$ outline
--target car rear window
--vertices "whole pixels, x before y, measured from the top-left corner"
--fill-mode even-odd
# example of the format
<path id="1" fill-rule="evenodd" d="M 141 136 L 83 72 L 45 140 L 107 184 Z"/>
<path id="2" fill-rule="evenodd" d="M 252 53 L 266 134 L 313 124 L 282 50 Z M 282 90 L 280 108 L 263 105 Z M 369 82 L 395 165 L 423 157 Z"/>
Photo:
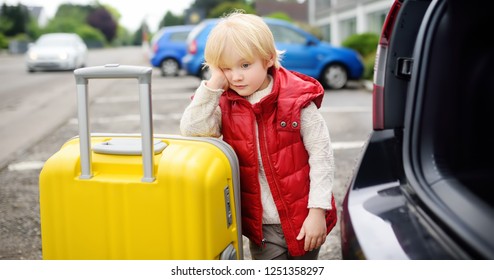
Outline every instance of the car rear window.
<path id="1" fill-rule="evenodd" d="M 176 32 L 172 34 L 171 33 L 169 40 L 173 42 L 182 42 L 186 41 L 187 37 L 189 33 L 190 32 Z"/>

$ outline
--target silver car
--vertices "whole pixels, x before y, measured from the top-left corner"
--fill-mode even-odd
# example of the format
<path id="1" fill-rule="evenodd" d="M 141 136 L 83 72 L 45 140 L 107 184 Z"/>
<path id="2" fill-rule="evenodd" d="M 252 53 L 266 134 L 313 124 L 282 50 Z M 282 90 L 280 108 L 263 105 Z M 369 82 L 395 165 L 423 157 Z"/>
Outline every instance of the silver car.
<path id="1" fill-rule="evenodd" d="M 87 47 L 83 40 L 76 33 L 49 33 L 40 36 L 36 42 L 30 46 L 26 54 L 26 65 L 28 72 L 33 72 L 37 70 L 73 70 L 77 68 L 84 67 L 87 63 Z"/>

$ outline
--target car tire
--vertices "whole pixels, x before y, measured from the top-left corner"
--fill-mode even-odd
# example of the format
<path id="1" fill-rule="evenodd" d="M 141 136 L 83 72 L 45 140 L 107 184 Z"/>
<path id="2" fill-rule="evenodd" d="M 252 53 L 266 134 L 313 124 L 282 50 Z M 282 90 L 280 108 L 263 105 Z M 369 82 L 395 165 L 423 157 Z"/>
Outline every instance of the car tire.
<path id="1" fill-rule="evenodd" d="M 340 89 L 346 86 L 348 79 L 348 74 L 346 68 L 342 65 L 337 63 L 333 63 L 325 67 L 320 80 L 324 87 L 330 89 Z"/>
<path id="2" fill-rule="evenodd" d="M 166 77 L 167 76 L 178 76 L 180 69 L 180 67 L 178 63 L 175 59 L 170 58 L 166 58 L 168 59 L 163 60 L 160 65 L 161 75 L 162 76 Z"/>

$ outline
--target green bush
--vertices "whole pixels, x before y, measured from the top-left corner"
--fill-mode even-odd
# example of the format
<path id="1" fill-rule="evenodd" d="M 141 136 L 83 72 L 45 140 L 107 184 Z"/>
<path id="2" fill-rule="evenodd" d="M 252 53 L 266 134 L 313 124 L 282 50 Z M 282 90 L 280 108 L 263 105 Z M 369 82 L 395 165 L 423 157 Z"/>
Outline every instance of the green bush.
<path id="1" fill-rule="evenodd" d="M 106 42 L 106 38 L 105 37 L 101 31 L 88 25 L 84 24 L 79 27 L 76 31 L 76 32 L 84 41 L 87 44 L 88 48 L 99 48 L 104 47 Z"/>
<path id="2" fill-rule="evenodd" d="M 243 2 L 225 2 L 220 4 L 210 11 L 208 15 L 209 18 L 219 18 L 231 13 L 232 12 L 236 10 L 242 10 L 247 14 L 254 14 L 257 12 L 250 5 L 242 3 Z"/>
<path id="3" fill-rule="evenodd" d="M 265 17 L 278 19 L 287 21 L 288 22 L 294 22 L 294 20 L 287 14 L 283 12 L 274 12 L 272 13 L 265 16 Z"/>
<path id="4" fill-rule="evenodd" d="M 350 36 L 342 42 L 342 45 L 356 50 L 364 57 L 376 50 L 379 40 L 379 35 L 375 33 L 362 33 L 360 34 L 355 34 Z"/>
<path id="5" fill-rule="evenodd" d="M 364 70 L 363 79 L 373 80 L 373 76 L 375 59 L 376 52 L 379 41 L 379 35 L 375 33 L 362 33 L 360 34 L 355 34 L 350 36 L 342 42 L 342 45 L 346 47 L 351 48 L 359 52 L 362 57 L 364 61 Z"/>
<path id="6" fill-rule="evenodd" d="M 376 52 L 375 50 L 374 52 L 370 53 L 364 57 L 363 56 L 364 64 L 364 70 L 363 79 L 369 80 L 373 80 L 374 69 Z"/>
<path id="7" fill-rule="evenodd" d="M 0 49 L 7 49 L 8 47 L 8 43 L 9 45 L 8 39 L 2 34 L 4 33 L 0 33 Z"/>
<path id="8" fill-rule="evenodd" d="M 98 41 L 105 42 L 106 40 L 102 32 L 99 30 L 88 25 L 81 25 L 74 31 L 84 40 L 94 40 Z"/>

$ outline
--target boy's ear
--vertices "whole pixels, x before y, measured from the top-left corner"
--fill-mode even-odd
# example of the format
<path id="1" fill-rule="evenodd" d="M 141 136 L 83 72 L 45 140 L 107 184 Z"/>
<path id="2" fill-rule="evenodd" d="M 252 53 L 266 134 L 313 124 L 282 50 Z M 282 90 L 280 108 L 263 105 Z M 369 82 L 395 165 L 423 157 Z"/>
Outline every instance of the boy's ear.
<path id="1" fill-rule="evenodd" d="M 272 55 L 270 59 L 266 61 L 266 68 L 269 68 L 273 66 L 274 64 L 274 60 Z"/>

